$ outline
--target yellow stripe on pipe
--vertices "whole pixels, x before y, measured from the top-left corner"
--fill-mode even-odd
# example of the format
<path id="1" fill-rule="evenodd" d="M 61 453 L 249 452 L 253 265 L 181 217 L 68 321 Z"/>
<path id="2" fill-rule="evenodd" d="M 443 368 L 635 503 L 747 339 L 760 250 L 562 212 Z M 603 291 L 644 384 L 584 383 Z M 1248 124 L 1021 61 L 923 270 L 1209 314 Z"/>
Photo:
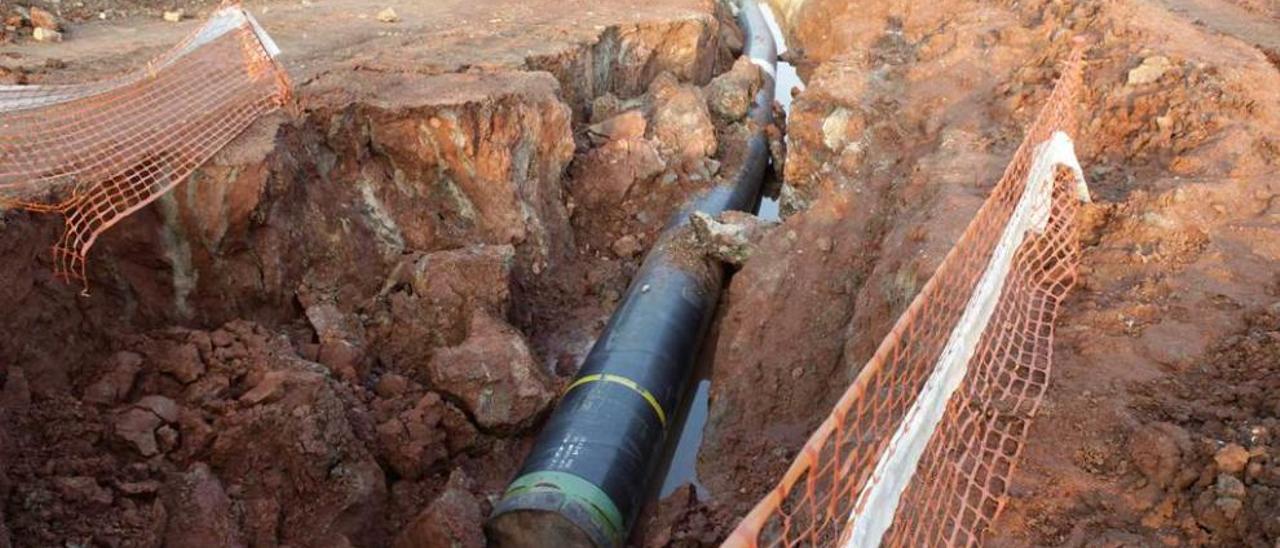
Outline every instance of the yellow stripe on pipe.
<path id="1" fill-rule="evenodd" d="M 611 374 L 592 374 L 581 377 L 574 382 L 566 389 L 566 393 L 579 386 L 595 382 L 609 382 L 625 386 L 638 394 L 648 402 L 665 430 L 667 423 L 666 414 L 658 401 L 654 395 L 634 381 L 628 378 Z"/>

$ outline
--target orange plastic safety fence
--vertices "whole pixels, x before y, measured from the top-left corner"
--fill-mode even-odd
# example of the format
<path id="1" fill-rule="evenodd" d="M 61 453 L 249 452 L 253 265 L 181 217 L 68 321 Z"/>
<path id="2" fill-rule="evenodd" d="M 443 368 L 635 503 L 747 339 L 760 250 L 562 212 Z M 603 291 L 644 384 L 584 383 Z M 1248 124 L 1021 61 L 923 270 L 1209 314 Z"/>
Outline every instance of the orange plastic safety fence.
<path id="1" fill-rule="evenodd" d="M 185 40 L 138 71 L 114 79 L 86 84 L 50 86 L 0 86 L 0 209 L 17 208 L 63 214 L 67 232 L 53 248 L 55 275 L 85 281 L 85 256 L 97 237 L 124 217 L 144 207 L 178 184 L 258 118 L 286 104 L 291 89 L 283 68 L 274 60 L 275 46 L 249 14 L 230 1 Z"/>
<path id="2" fill-rule="evenodd" d="M 1076 176 L 1069 168 L 1055 167 L 1047 222 L 1041 231 L 1029 232 L 1014 251 L 992 312 L 977 338 L 963 375 L 911 470 L 882 537 L 850 538 L 877 510 L 866 503 L 866 493 L 886 479 L 875 473 L 879 461 L 900 448 L 890 444 L 921 396 L 961 322 L 1026 188 L 1035 152 L 1057 132 L 1071 133 L 1076 125 L 1073 112 L 1081 78 L 1082 48 L 1075 48 L 1058 83 L 1001 178 L 962 236 L 824 421 L 812 435 L 774 490 L 767 494 L 729 537 L 726 546 L 823 546 L 880 542 L 890 546 L 976 545 L 1005 503 L 1008 482 L 1021 453 L 1029 425 L 1048 383 L 1054 320 L 1060 302 L 1074 282 L 1079 250 L 1074 226 L 1080 199 Z"/>

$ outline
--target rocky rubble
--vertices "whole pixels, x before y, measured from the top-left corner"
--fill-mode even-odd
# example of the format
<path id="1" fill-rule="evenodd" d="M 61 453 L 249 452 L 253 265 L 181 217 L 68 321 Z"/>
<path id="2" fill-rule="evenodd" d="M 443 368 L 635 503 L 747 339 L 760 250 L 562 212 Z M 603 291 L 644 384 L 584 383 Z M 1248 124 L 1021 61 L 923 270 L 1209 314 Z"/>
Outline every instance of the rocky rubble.
<path id="1" fill-rule="evenodd" d="M 1219 342 L 1198 366 L 1177 375 L 1137 387 L 1139 412 L 1151 419 L 1129 437 L 1129 458 L 1146 485 L 1129 511 L 1140 512 L 1142 527 L 1180 536 L 1196 544 L 1269 545 L 1280 539 L 1280 522 L 1274 518 L 1280 510 L 1280 453 L 1275 432 L 1280 426 L 1280 408 L 1272 397 L 1280 387 L 1276 380 L 1280 359 L 1280 314 L 1267 310 L 1250 317 L 1247 330 Z"/>

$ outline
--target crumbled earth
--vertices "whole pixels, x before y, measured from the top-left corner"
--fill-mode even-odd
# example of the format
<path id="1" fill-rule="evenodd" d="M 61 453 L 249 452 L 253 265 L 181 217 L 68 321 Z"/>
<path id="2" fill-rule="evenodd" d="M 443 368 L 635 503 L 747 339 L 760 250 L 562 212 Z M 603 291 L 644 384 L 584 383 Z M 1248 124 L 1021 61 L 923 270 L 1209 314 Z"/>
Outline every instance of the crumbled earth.
<path id="1" fill-rule="evenodd" d="M 734 64 L 743 38 L 724 6 L 703 0 L 661 0 L 638 8 L 626 2 L 388 2 L 374 6 L 352 0 L 250 2 L 248 6 L 286 53 L 281 58 L 295 84 L 296 104 L 258 121 L 178 188 L 108 231 L 91 252 L 88 294 L 52 279 L 48 249 L 62 228 L 58 217 L 0 210 L 0 299 L 9 304 L 0 335 L 0 546 L 481 546 L 481 525 L 658 233 L 694 194 L 723 183 L 740 158 L 747 130 L 735 104 L 761 85 L 755 65 Z M 18 37 L 3 52 L 5 83 L 48 84 L 87 81 L 135 69 L 192 30 L 213 3 L 68 3 L 45 3 L 68 39 L 56 45 Z M 177 7 L 191 17 L 175 24 L 158 16 Z M 377 20 L 387 7 L 396 11 L 396 21 Z"/>

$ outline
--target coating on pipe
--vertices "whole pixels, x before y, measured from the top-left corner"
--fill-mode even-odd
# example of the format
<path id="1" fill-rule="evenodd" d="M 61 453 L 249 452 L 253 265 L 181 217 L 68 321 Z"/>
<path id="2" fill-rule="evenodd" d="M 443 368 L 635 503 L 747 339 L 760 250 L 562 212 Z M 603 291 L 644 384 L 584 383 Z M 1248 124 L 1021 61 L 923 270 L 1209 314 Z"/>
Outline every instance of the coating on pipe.
<path id="1" fill-rule="evenodd" d="M 694 199 L 673 217 L 645 259 L 622 301 L 587 356 L 579 372 L 547 422 L 517 477 L 510 485 L 485 526 L 490 543 L 500 546 L 588 546 L 611 548 L 623 545 L 637 516 L 670 436 L 667 424 L 678 424 L 674 417 L 693 372 L 694 361 L 718 301 L 725 276 L 722 266 L 688 249 L 680 240 L 693 210 L 714 216 L 726 210 L 753 210 L 758 207 L 760 188 L 769 161 L 768 140 L 763 130 L 772 122 L 773 70 L 762 70 L 764 81 L 749 112 L 750 136 L 745 160 L 731 178 Z M 747 34 L 745 54 L 757 65 L 772 68 L 776 62 L 775 43 L 755 0 L 743 0 L 738 17 Z"/>

